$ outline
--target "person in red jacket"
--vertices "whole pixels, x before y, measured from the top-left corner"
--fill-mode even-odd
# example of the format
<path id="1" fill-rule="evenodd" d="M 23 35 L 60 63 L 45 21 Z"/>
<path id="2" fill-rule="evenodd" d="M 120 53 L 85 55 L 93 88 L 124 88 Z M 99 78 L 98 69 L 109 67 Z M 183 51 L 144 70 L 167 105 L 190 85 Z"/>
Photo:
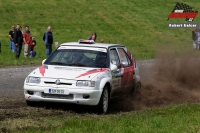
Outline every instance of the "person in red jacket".
<path id="1" fill-rule="evenodd" d="M 34 40 L 33 39 L 32 44 L 30 47 L 30 58 L 32 58 L 36 56 L 36 51 L 34 51 L 34 47 L 36 46 L 36 40 Z"/>
<path id="2" fill-rule="evenodd" d="M 26 26 L 25 28 L 25 32 L 23 33 L 24 47 L 24 55 L 26 59 L 29 55 L 30 53 L 30 47 L 32 44 L 32 38 L 29 30 L 29 26 Z"/>

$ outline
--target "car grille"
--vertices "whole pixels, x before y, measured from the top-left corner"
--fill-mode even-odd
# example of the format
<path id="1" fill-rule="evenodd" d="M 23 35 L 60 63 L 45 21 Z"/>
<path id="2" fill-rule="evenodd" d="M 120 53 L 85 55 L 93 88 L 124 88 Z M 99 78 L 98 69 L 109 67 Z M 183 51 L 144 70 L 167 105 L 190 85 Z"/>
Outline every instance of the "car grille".
<path id="1" fill-rule="evenodd" d="M 44 98 L 48 98 L 61 99 L 73 99 L 73 94 L 66 95 L 54 94 L 50 94 L 42 93 L 42 97 Z"/>
<path id="2" fill-rule="evenodd" d="M 72 83 L 62 83 L 62 82 L 58 85 L 72 85 Z M 43 83 L 48 84 L 57 84 L 54 82 L 46 82 L 46 81 Z"/>

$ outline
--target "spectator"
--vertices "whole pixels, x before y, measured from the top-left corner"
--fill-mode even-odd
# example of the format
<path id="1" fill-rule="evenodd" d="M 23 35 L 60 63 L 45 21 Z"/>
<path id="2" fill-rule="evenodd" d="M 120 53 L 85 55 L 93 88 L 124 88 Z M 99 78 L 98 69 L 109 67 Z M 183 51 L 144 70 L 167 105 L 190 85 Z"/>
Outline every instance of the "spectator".
<path id="1" fill-rule="evenodd" d="M 97 34 L 95 32 L 90 35 L 92 36 L 89 36 L 88 40 L 92 40 L 96 41 L 97 37 Z"/>
<path id="2" fill-rule="evenodd" d="M 192 36 L 193 44 L 193 48 L 196 49 L 197 47 L 197 43 L 198 39 L 197 35 L 198 29 L 196 27 L 193 31 L 192 29 Z"/>
<path id="3" fill-rule="evenodd" d="M 30 48 L 32 44 L 32 38 L 29 30 L 29 26 L 27 26 L 26 25 L 25 30 L 23 34 L 24 46 L 24 57 L 27 58 L 28 58 L 28 57 L 30 53 Z"/>
<path id="4" fill-rule="evenodd" d="M 30 48 L 30 58 L 32 58 L 36 56 L 36 51 L 34 51 L 34 47 L 36 46 L 36 40 L 34 40 L 33 39 L 32 44 Z"/>
<path id="5" fill-rule="evenodd" d="M 197 42 L 197 49 L 200 50 L 200 29 L 198 29 L 197 34 L 197 39 L 198 37 Z"/>
<path id="6" fill-rule="evenodd" d="M 44 43 L 46 47 L 46 56 L 48 57 L 52 52 L 53 37 L 53 34 L 51 30 L 52 30 L 50 25 L 49 27 L 48 25 L 47 31 L 44 33 L 43 38 Z"/>
<path id="7" fill-rule="evenodd" d="M 10 50 L 11 48 L 12 52 L 15 52 L 15 45 L 13 41 L 14 39 L 14 33 L 15 27 L 16 26 L 12 25 L 11 30 L 9 31 L 10 45 Z"/>
<path id="8" fill-rule="evenodd" d="M 16 47 L 16 59 L 19 59 L 22 47 L 23 39 L 22 30 L 21 32 L 22 28 L 18 23 L 14 32 L 14 43 Z"/>

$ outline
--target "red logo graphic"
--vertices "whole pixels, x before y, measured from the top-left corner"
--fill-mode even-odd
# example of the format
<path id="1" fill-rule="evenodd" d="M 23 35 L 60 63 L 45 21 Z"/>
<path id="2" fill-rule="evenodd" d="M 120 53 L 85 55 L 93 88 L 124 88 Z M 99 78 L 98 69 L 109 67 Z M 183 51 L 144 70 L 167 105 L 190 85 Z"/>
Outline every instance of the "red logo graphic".
<path id="1" fill-rule="evenodd" d="M 181 3 L 177 3 L 174 8 L 172 12 L 169 14 L 168 19 L 169 21 L 169 18 L 186 18 L 186 21 L 191 22 L 195 19 L 193 18 L 196 18 L 198 14 L 198 11 L 193 11 L 191 7 L 188 5 Z"/>

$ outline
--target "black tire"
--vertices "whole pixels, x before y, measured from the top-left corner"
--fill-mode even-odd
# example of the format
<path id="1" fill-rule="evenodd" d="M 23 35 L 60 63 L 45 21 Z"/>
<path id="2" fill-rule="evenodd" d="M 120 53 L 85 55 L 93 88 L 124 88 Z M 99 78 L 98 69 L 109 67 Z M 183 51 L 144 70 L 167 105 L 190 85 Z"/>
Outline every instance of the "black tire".
<path id="1" fill-rule="evenodd" d="M 27 101 L 26 99 L 26 103 L 27 105 L 32 107 L 37 106 L 37 103 L 32 101 Z"/>
<path id="2" fill-rule="evenodd" d="M 110 97 L 108 88 L 109 87 L 105 86 L 102 93 L 100 100 L 98 106 L 97 104 L 98 113 L 102 114 L 106 114 L 108 112 L 109 104 Z"/>

